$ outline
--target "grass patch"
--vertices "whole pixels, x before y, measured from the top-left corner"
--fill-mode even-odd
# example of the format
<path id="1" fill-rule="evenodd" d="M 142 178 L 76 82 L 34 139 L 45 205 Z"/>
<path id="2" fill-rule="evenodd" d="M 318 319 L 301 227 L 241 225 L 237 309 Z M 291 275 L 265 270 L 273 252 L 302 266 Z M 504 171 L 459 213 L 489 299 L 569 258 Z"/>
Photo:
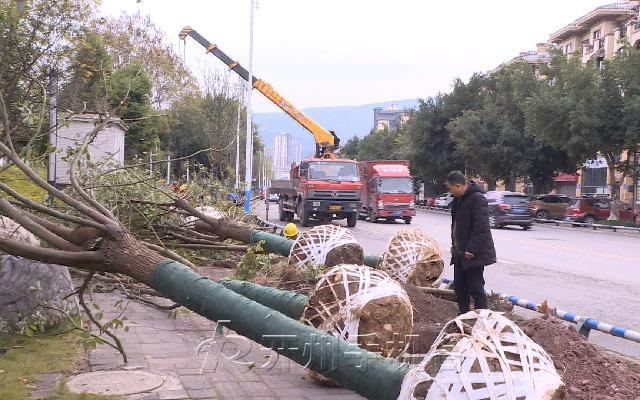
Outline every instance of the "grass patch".
<path id="1" fill-rule="evenodd" d="M 72 332 L 56 335 L 49 331 L 45 335 L 29 337 L 4 334 L 0 333 L 0 348 L 5 349 L 6 353 L 0 355 L 0 395 L 0 399 L 23 400 L 29 399 L 29 393 L 35 389 L 36 375 L 41 373 L 54 372 L 69 374 L 75 370 L 80 357 L 77 343 L 81 335 L 77 332 Z M 61 384 L 48 399 L 63 400 L 113 400 L 119 398 L 111 396 L 79 395 L 70 393 Z"/>
<path id="2" fill-rule="evenodd" d="M 15 166 L 11 166 L 0 175 L 0 182 L 5 183 L 13 189 L 23 195 L 35 201 L 42 202 L 48 195 L 47 191 L 43 189 L 34 183 L 20 170 Z M 46 180 L 46 170 L 42 167 L 34 167 L 34 170 L 42 177 Z M 0 192 L 0 197 L 7 197 L 6 193 Z"/>

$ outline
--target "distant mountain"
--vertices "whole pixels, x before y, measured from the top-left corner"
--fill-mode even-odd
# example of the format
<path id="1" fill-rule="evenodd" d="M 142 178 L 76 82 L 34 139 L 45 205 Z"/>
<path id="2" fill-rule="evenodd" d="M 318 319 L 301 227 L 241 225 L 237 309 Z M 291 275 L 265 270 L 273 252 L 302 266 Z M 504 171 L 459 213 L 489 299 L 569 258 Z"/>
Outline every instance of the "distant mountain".
<path id="1" fill-rule="evenodd" d="M 342 144 L 354 136 L 362 137 L 369 133 L 373 126 L 373 108 L 378 107 L 387 107 L 393 104 L 400 108 L 415 108 L 419 105 L 417 99 L 409 99 L 354 106 L 316 107 L 302 110 L 327 130 L 334 130 L 340 139 Z M 291 133 L 303 146 L 303 157 L 315 152 L 315 147 L 313 137 L 290 117 L 283 112 L 273 112 L 271 113 L 254 113 L 254 120 L 259 126 L 259 130 L 263 140 L 267 147 L 273 146 L 273 138 L 277 135 L 283 133 Z"/>

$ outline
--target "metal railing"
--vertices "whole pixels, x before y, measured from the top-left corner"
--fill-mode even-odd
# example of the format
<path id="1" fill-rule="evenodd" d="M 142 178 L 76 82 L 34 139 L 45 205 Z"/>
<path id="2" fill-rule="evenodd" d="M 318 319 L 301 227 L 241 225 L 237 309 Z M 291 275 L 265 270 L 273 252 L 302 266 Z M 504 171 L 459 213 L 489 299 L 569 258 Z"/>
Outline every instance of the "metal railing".
<path id="1" fill-rule="evenodd" d="M 488 291 L 486 295 L 491 295 L 496 296 L 517 306 L 540 313 L 544 313 L 545 308 L 548 313 L 561 319 L 575 324 L 578 331 L 581 335 L 588 338 L 590 330 L 595 330 L 639 343 L 640 343 L 640 332 L 606 323 L 597 320 L 593 318 L 581 316 L 575 313 L 565 311 L 555 308 L 551 308 L 545 304 L 538 304 L 521 298 L 517 296 Z M 454 280 L 443 278 L 443 283 L 450 287 Z"/>

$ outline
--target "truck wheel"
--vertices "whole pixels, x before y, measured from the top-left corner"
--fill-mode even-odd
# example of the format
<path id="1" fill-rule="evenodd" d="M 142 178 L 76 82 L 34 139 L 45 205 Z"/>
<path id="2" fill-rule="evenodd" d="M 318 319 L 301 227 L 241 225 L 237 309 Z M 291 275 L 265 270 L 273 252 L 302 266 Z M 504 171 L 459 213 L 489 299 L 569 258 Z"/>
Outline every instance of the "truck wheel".
<path id="1" fill-rule="evenodd" d="M 358 218 L 358 214 L 357 212 L 353 212 L 353 213 L 348 214 L 347 219 L 347 226 L 350 227 L 355 227 L 357 223 Z"/>
<path id="2" fill-rule="evenodd" d="M 281 200 L 278 203 L 278 211 L 279 221 L 285 221 L 287 217 L 287 212 L 284 211 L 284 207 Z"/>
<path id="3" fill-rule="evenodd" d="M 372 223 L 377 223 L 377 218 L 376 218 L 372 209 L 370 209 L 368 215 L 369 221 Z"/>
<path id="4" fill-rule="evenodd" d="M 405 224 L 411 224 L 412 218 L 410 217 L 405 217 L 404 219 L 403 217 Z"/>
<path id="5" fill-rule="evenodd" d="M 298 206 L 298 214 L 300 221 L 301 226 L 304 227 L 308 227 L 310 222 L 309 215 L 309 214 L 304 205 L 304 202 L 300 202 Z"/>

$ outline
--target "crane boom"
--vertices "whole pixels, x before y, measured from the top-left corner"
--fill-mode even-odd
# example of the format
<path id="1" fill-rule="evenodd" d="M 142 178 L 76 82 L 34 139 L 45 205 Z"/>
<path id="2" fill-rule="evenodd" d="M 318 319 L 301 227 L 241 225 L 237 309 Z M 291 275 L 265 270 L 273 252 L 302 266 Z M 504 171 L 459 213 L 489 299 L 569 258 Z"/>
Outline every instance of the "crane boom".
<path id="1" fill-rule="evenodd" d="M 270 84 L 253 76 L 252 87 L 256 89 L 313 135 L 316 146 L 316 157 L 321 158 L 336 158 L 335 150 L 339 147 L 339 139 L 333 131 L 327 130 L 321 126 L 277 92 Z M 219 59 L 246 81 L 248 81 L 248 71 L 237 62 L 233 60 L 214 44 L 210 42 L 188 25 L 181 30 L 179 36 L 183 41 L 187 36 L 191 36 L 194 40 L 207 49 L 207 51 L 215 56 Z"/>

